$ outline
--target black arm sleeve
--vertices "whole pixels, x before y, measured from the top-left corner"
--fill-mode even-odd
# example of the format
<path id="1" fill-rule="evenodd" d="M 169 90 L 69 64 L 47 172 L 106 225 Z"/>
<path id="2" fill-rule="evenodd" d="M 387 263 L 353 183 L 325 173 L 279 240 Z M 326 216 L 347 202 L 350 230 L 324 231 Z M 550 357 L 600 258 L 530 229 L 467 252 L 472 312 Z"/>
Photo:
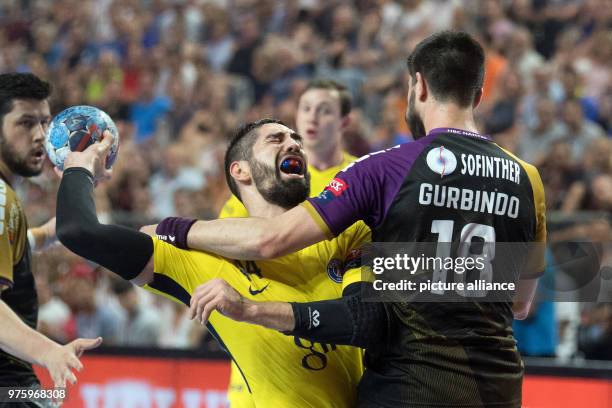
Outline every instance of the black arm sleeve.
<path id="1" fill-rule="evenodd" d="M 146 266 L 153 254 L 153 241 L 149 236 L 138 231 L 115 225 L 104 225 L 99 223 L 96 213 L 93 191 L 94 186 L 92 174 L 84 168 L 69 168 L 64 172 L 58 192 L 56 228 L 59 241 L 74 253 L 101 265 L 127 280 L 135 278 Z"/>
<path id="2" fill-rule="evenodd" d="M 361 298 L 361 290 L 363 283 L 354 283 L 345 288 L 342 298 L 330 300 L 304 303 L 292 303 L 295 322 L 295 327 L 293 331 L 285 333 L 318 342 L 357 346 L 363 348 L 367 348 L 373 345 L 379 344 L 387 338 L 388 324 L 387 312 L 383 303 L 377 302 L 363 302 Z"/>

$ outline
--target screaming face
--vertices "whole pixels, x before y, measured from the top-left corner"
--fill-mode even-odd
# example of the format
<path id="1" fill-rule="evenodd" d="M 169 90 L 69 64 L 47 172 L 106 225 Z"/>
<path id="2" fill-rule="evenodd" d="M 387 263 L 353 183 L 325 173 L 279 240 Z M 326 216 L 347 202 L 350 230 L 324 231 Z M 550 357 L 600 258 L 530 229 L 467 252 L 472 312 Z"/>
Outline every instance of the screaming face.
<path id="1" fill-rule="evenodd" d="M 291 208 L 301 203 L 309 196 L 310 188 L 310 175 L 307 170 L 306 160 L 301 148 L 301 141 L 299 136 L 287 127 L 277 124 L 263 125 L 260 131 L 263 136 L 254 147 L 256 151 L 249 163 L 253 181 L 258 191 L 266 201 L 287 209 Z M 273 160 L 264 160 L 273 156 Z M 271 129 L 271 133 L 266 130 Z"/>

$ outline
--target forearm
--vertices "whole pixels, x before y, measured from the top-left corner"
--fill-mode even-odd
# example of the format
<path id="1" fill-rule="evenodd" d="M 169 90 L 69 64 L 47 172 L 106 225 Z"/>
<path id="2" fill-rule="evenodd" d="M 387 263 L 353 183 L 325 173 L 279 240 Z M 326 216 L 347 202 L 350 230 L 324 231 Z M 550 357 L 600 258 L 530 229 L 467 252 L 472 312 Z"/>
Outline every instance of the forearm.
<path id="1" fill-rule="evenodd" d="M 270 221 L 263 218 L 252 217 L 248 218 L 229 218 L 220 220 L 202 221 L 198 221 L 193 224 L 190 229 L 187 236 L 187 248 L 212 252 L 231 259 L 248 260 L 257 260 L 265 258 L 262 253 L 262 243 L 266 239 L 266 235 L 270 230 Z"/>
<path id="2" fill-rule="evenodd" d="M 30 242 L 30 246 L 33 251 L 37 250 L 39 248 L 43 248 L 47 239 L 45 232 L 41 227 L 33 227 L 28 229 L 28 238 Z"/>
<path id="3" fill-rule="evenodd" d="M 62 244 L 75 253 L 85 258 L 93 261 L 112 271 L 127 280 L 135 279 L 145 268 L 153 254 L 153 241 L 148 235 L 120 226 L 100 224 L 97 218 L 93 196 L 93 179 L 90 173 L 82 168 L 69 168 L 64 173 L 58 193 L 57 206 L 57 235 Z"/>
<path id="4" fill-rule="evenodd" d="M 208 221 L 199 221 L 192 225 L 184 234 L 188 234 L 183 240 L 186 247 L 194 249 L 216 253 L 231 259 L 250 260 L 269 259 L 278 257 L 301 249 L 330 237 L 313 218 L 303 206 L 298 206 L 278 216 L 270 218 L 251 217 L 247 218 L 230 218 Z"/>
<path id="5" fill-rule="evenodd" d="M 48 338 L 32 329 L 23 322 L 4 302 L 0 300 L 0 321 L 2 321 L 3 328 L 0 332 L 0 348 L 6 352 L 20 359 L 33 364 L 43 365 L 42 358 L 46 354 L 52 349 L 60 346 Z"/>
<path id="6" fill-rule="evenodd" d="M 253 302 L 247 305 L 244 321 L 250 323 L 259 325 L 279 331 L 286 332 L 293 330 L 295 326 L 294 312 L 291 304 L 282 302 Z"/>
<path id="7" fill-rule="evenodd" d="M 360 294 L 361 284 L 355 284 L 348 287 L 343 298 L 322 301 L 299 303 L 255 302 L 247 306 L 245 321 L 317 342 L 356 346 L 366 348 L 379 343 L 383 339 L 388 327 L 388 320 L 383 303 L 362 302 Z"/>
<path id="8" fill-rule="evenodd" d="M 56 239 L 55 232 L 49 228 L 48 224 L 44 224 L 43 226 L 37 227 L 33 227 L 28 229 L 28 238 L 32 251 L 38 251 L 43 250 L 47 248 L 54 243 Z"/>

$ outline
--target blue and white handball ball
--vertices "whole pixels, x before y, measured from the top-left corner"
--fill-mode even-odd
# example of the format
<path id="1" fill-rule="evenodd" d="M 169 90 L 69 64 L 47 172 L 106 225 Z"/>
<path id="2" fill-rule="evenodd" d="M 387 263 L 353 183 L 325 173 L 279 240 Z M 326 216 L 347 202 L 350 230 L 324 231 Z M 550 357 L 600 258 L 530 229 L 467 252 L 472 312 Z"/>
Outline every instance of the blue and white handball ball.
<path id="1" fill-rule="evenodd" d="M 107 157 L 106 168 L 110 169 L 116 160 L 119 146 L 119 134 L 116 126 L 107 113 L 95 107 L 83 105 L 67 108 L 54 117 L 48 129 L 45 142 L 47 153 L 52 163 L 63 171 L 65 157 L 72 151 L 82 151 L 92 144 L 100 141 L 105 130 L 109 130 L 113 136 L 113 144 Z"/>

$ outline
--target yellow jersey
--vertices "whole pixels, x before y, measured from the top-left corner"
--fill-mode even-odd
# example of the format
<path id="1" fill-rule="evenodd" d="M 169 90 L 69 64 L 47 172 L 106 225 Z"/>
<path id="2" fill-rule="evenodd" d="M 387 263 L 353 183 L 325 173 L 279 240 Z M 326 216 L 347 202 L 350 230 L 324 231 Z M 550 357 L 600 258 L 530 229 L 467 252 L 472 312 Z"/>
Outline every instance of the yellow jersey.
<path id="1" fill-rule="evenodd" d="M 182 250 L 154 238 L 154 280 L 144 288 L 188 305 L 194 289 L 213 278 L 223 278 L 245 298 L 257 301 L 305 302 L 338 298 L 342 296 L 343 287 L 361 279 L 360 267 L 345 270 L 345 264 L 355 258 L 361 245 L 371 240 L 370 230 L 364 223 L 356 223 L 335 239 L 321 242 L 297 252 L 273 260 L 255 261 L 233 261 L 210 253 Z M 242 377 L 256 407 L 353 407 L 356 402 L 356 388 L 363 371 L 361 350 L 353 347 L 317 343 L 255 325 L 248 325 L 234 321 L 214 311 L 209 320 L 209 330 L 231 357 Z"/>
<path id="2" fill-rule="evenodd" d="M 327 185 L 332 178 L 341 170 L 357 159 L 355 157 L 343 151 L 343 161 L 337 165 L 324 170 L 319 170 L 309 165 L 307 166 L 311 177 L 310 182 L 310 196 L 317 196 Z M 231 408 L 249 408 L 254 406 L 250 399 L 250 394 L 237 367 L 232 362 L 231 367 L 230 382 L 228 392 L 228 397 Z M 232 195 L 228 200 L 220 211 L 219 218 L 239 218 L 248 216 L 248 211 L 242 203 L 236 196 Z"/>

